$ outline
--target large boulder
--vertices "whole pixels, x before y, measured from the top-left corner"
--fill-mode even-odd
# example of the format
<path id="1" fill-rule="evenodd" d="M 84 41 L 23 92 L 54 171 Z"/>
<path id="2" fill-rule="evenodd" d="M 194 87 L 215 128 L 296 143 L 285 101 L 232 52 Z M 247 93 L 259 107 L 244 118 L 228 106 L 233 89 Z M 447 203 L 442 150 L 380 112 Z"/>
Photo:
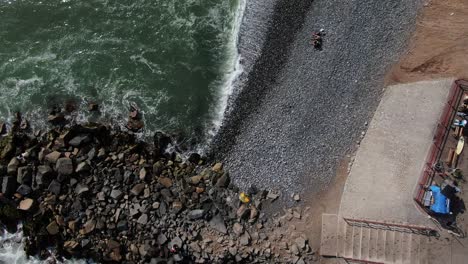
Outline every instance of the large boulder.
<path id="1" fill-rule="evenodd" d="M 25 167 L 21 167 L 18 169 L 17 178 L 17 182 L 20 184 L 32 185 L 32 171 L 30 167 L 28 166 L 23 166 Z"/>
<path id="2" fill-rule="evenodd" d="M 164 153 L 164 152 L 169 144 L 173 143 L 172 142 L 171 138 L 162 132 L 159 131 L 155 133 L 154 138 L 154 145 L 156 149 L 160 154 Z"/>
<path id="3" fill-rule="evenodd" d="M 6 197 L 10 197 L 11 196 L 15 193 L 17 184 L 17 181 L 15 177 L 11 176 L 7 176 L 5 177 L 4 178 L 3 176 L 1 188 L 2 187 L 1 191 Z"/>
<path id="4" fill-rule="evenodd" d="M 13 158 L 12 158 L 8 164 L 7 169 L 8 176 L 9 175 L 14 176 L 18 175 L 17 174 L 18 167 L 20 164 L 19 160 L 15 157 Z"/>
<path id="5" fill-rule="evenodd" d="M 57 151 L 54 151 L 50 153 L 45 156 L 45 160 L 51 163 L 54 163 L 55 164 L 60 157 L 61 155 L 61 153 Z"/>
<path id="6" fill-rule="evenodd" d="M 59 158 L 57 161 L 56 166 L 55 168 L 58 174 L 63 175 L 70 175 L 72 174 L 74 170 L 73 167 L 73 163 L 71 159 L 66 157 L 62 158 Z"/>
<path id="7" fill-rule="evenodd" d="M 69 141 L 68 144 L 74 147 L 78 147 L 83 145 L 84 144 L 91 142 L 91 137 L 88 135 L 79 135 L 77 136 L 76 136 Z"/>

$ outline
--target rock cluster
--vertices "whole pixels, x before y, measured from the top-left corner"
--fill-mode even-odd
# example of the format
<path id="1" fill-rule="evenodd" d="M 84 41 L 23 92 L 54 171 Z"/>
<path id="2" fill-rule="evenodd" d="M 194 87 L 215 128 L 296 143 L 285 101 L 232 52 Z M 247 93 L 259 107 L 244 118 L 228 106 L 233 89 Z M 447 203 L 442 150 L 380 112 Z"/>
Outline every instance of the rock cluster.
<path id="1" fill-rule="evenodd" d="M 252 189 L 249 193 L 249 203 L 239 201 L 239 191 L 231 182 L 228 172 L 224 171 L 222 163 L 208 165 L 200 155 L 193 153 L 186 161 L 177 153 L 164 153 L 172 139 L 161 132 L 157 132 L 151 144 L 137 140 L 131 132 L 125 132 L 98 124 L 57 126 L 45 133 L 33 133 L 24 129 L 16 129 L 0 140 L 1 153 L 0 178 L 0 202 L 3 208 L 0 212 L 0 220 L 4 223 L 22 219 L 27 240 L 26 250 L 29 255 L 47 256 L 47 247 L 54 246 L 58 256 L 68 257 L 91 258 L 99 262 L 156 263 L 163 261 L 180 261 L 200 263 L 247 262 L 268 262 L 280 256 L 274 252 L 264 227 L 265 221 L 258 212 L 264 200 L 276 200 L 277 194 Z M 305 241 L 300 241 L 298 249 L 291 253 L 299 262 L 299 248 L 309 251 Z"/>

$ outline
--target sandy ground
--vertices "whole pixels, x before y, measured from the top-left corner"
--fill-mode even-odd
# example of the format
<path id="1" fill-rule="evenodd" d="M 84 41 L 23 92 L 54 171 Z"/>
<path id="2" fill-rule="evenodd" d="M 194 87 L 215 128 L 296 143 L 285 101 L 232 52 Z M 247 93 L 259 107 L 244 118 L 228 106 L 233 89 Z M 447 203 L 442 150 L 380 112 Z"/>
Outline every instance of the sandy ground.
<path id="1" fill-rule="evenodd" d="M 399 63 L 395 65 L 387 77 L 387 82 L 390 84 L 412 82 L 422 80 L 450 77 L 463 78 L 468 78 L 468 1 L 464 0 L 432 0 L 425 3 L 422 12 L 419 17 L 414 35 L 412 36 L 408 50 Z"/>

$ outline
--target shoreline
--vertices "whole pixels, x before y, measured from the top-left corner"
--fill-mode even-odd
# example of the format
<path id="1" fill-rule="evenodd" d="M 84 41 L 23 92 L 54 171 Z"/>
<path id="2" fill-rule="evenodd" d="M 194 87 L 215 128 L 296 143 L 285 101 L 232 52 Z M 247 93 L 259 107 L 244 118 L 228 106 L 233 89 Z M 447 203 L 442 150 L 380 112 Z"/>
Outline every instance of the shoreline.
<path id="1" fill-rule="evenodd" d="M 232 177 L 241 189 L 248 189 L 250 185 L 262 188 L 268 186 L 280 189 L 286 198 L 295 193 L 316 193 L 325 188 L 331 181 L 339 163 L 359 143 L 360 135 L 366 128 L 366 124 L 371 118 L 382 95 L 385 74 L 398 59 L 402 50 L 408 43 L 408 39 L 415 26 L 416 16 L 422 5 L 421 0 L 401 1 L 394 3 L 376 4 L 371 1 L 352 2 L 339 5 L 317 1 L 297 5 L 283 1 L 276 2 L 275 9 L 262 50 L 251 71 L 241 77 L 245 85 L 231 103 L 230 109 L 211 149 L 212 156 L 223 161 L 233 173 Z M 324 48 L 316 52 L 310 44 L 311 31 L 325 28 Z"/>

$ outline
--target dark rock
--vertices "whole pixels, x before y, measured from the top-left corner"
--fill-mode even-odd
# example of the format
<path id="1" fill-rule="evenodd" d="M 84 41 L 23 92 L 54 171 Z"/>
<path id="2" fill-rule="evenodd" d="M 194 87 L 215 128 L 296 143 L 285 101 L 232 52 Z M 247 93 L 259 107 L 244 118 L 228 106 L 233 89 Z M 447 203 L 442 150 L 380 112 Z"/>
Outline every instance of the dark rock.
<path id="1" fill-rule="evenodd" d="M 56 195 L 59 195 L 60 193 L 61 188 L 61 184 L 57 181 L 56 180 L 52 180 L 52 181 L 48 187 L 48 191 Z"/>
<path id="2" fill-rule="evenodd" d="M 18 193 L 24 196 L 25 196 L 29 195 L 32 191 L 31 187 L 28 186 L 24 184 L 23 184 L 21 185 L 20 185 L 16 191 Z"/>
<path id="3" fill-rule="evenodd" d="M 142 225 L 146 225 L 148 221 L 148 217 L 147 214 L 143 214 L 138 218 L 137 223 L 138 223 Z"/>
<path id="4" fill-rule="evenodd" d="M 85 172 L 89 172 L 91 168 L 90 167 L 87 162 L 82 162 L 80 163 L 79 163 L 75 171 L 78 173 Z"/>
<path id="5" fill-rule="evenodd" d="M 230 178 L 228 173 L 226 171 L 218 180 L 216 183 L 216 186 L 221 188 L 225 188 L 229 185 L 230 181 Z"/>
<path id="6" fill-rule="evenodd" d="M 8 177 L 3 177 L 2 182 L 1 189 L 3 194 L 7 197 L 11 197 L 15 192 L 17 184 L 17 182 L 16 178 L 11 176 L 6 176 Z"/>
<path id="7" fill-rule="evenodd" d="M 96 221 L 92 219 L 90 220 L 89 220 L 84 224 L 82 229 L 80 230 L 80 234 L 85 235 L 89 234 L 90 233 L 95 230 L 96 225 Z"/>
<path id="8" fill-rule="evenodd" d="M 49 162 L 50 163 L 51 163 L 55 164 L 62 154 L 61 153 L 57 151 L 54 151 L 50 153 L 45 156 L 45 160 Z"/>
<path id="9" fill-rule="evenodd" d="M 159 154 L 163 154 L 166 149 L 168 145 L 172 143 L 172 141 L 170 137 L 163 133 L 158 131 L 158 132 L 155 133 L 154 138 L 154 145 Z"/>
<path id="10" fill-rule="evenodd" d="M 243 204 L 238 208 L 237 213 L 237 217 L 241 219 L 243 219 L 249 216 L 250 215 L 250 211 L 248 207 L 244 204 Z"/>
<path id="11" fill-rule="evenodd" d="M 75 192 L 78 196 L 79 195 L 85 192 L 89 191 L 89 190 L 88 186 L 84 185 L 85 184 L 78 183 L 76 187 L 75 188 Z"/>
<path id="12" fill-rule="evenodd" d="M 246 232 L 241 236 L 239 241 L 240 245 L 245 246 L 249 245 L 250 243 L 250 235 Z"/>
<path id="13" fill-rule="evenodd" d="M 233 228 L 233 232 L 237 235 L 239 236 L 243 234 L 244 233 L 244 229 L 243 225 L 242 225 L 239 223 L 234 223 Z"/>
<path id="14" fill-rule="evenodd" d="M 212 228 L 219 232 L 223 234 L 227 234 L 227 229 L 223 219 L 221 215 L 217 214 L 209 221 L 209 224 L 211 227 Z"/>
<path id="15" fill-rule="evenodd" d="M 80 136 L 76 136 L 69 141 L 68 144 L 74 147 L 79 147 L 83 145 L 84 144 L 91 142 L 91 139 L 89 135 L 78 135 Z"/>
<path id="16" fill-rule="evenodd" d="M 130 191 L 130 193 L 136 196 L 140 195 L 140 194 L 143 190 L 145 186 L 145 184 L 143 183 L 138 183 L 140 184 L 136 184 Z"/>
<path id="17" fill-rule="evenodd" d="M 183 242 L 180 237 L 175 237 L 175 239 L 174 237 L 168 245 L 168 248 L 173 248 L 175 246 L 180 249 L 181 247 L 182 249 Z"/>
<path id="18" fill-rule="evenodd" d="M 88 106 L 88 111 L 92 112 L 95 111 L 99 111 L 99 105 L 96 103 L 89 103 Z"/>
<path id="19" fill-rule="evenodd" d="M 48 122 L 49 122 L 55 125 L 58 124 L 65 122 L 65 118 L 63 114 L 61 113 L 55 113 L 53 114 L 49 114 L 48 117 Z"/>
<path id="20" fill-rule="evenodd" d="M 41 165 L 37 167 L 37 173 L 41 175 L 42 176 L 46 176 L 50 175 L 53 171 L 51 167 L 47 165 Z"/>
<path id="21" fill-rule="evenodd" d="M 58 174 L 59 173 L 61 175 L 66 175 L 64 176 L 70 175 L 74 172 L 72 159 L 65 157 L 64 158 L 60 158 L 58 159 L 56 164 L 56 168 L 55 168 Z"/>
<path id="22" fill-rule="evenodd" d="M 14 176 L 18 175 L 17 174 L 18 167 L 20 164 L 19 160 L 15 157 L 16 158 L 12 158 L 7 167 L 7 171 L 8 175 Z"/>
<path id="23" fill-rule="evenodd" d="M 134 119 L 129 119 L 126 125 L 126 128 L 131 131 L 133 132 L 137 132 L 141 130 L 144 126 L 144 124 L 142 120 Z"/>
<path id="24" fill-rule="evenodd" d="M 5 123 L 1 122 L 0 125 L 0 135 L 3 135 L 7 132 Z"/>
<path id="25" fill-rule="evenodd" d="M 30 167 L 28 166 L 23 166 L 25 167 L 20 167 L 18 170 L 17 178 L 17 182 L 20 184 L 24 184 L 31 185 L 32 183 L 32 171 Z"/>
<path id="26" fill-rule="evenodd" d="M 117 224 L 117 228 L 119 231 L 123 231 L 128 230 L 128 225 L 127 221 L 123 220 L 121 222 L 120 220 Z"/>
<path id="27" fill-rule="evenodd" d="M 189 219 L 194 220 L 202 218 L 204 216 L 205 212 L 203 209 L 195 209 L 197 210 L 193 210 L 188 213 L 188 215 Z"/>
<path id="28" fill-rule="evenodd" d="M 167 238 L 164 234 L 163 235 L 162 233 L 158 235 L 157 240 L 159 245 L 162 245 L 166 243 L 168 239 Z"/>
<path id="29" fill-rule="evenodd" d="M 46 228 L 49 234 L 51 235 L 55 235 L 59 233 L 59 227 L 56 222 L 57 221 L 52 221 Z"/>
<path id="30" fill-rule="evenodd" d="M 192 163 L 197 164 L 200 162 L 201 158 L 201 156 L 197 153 L 191 153 L 188 159 L 188 161 Z"/>
<path id="31" fill-rule="evenodd" d="M 170 190 L 165 188 L 166 189 L 162 189 L 160 192 L 163 197 L 165 201 L 170 203 L 173 202 L 173 198 L 172 198 L 173 196 Z"/>
<path id="32" fill-rule="evenodd" d="M 121 191 L 117 189 L 113 189 L 111 192 L 110 196 L 114 199 L 116 200 L 120 200 L 121 199 L 123 195 L 122 191 Z"/>

